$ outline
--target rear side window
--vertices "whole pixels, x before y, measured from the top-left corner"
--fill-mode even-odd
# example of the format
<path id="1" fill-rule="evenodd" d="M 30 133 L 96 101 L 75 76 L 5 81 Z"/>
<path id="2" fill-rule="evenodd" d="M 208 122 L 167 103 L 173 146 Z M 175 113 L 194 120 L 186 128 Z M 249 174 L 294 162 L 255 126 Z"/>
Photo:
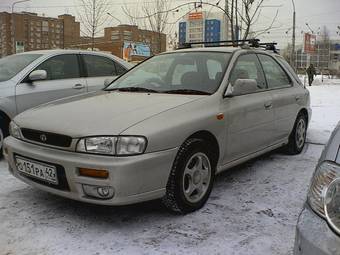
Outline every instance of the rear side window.
<path id="1" fill-rule="evenodd" d="M 47 73 L 47 80 L 69 79 L 74 78 L 79 78 L 80 76 L 79 66 L 78 61 L 77 55 L 73 54 L 67 54 L 65 55 L 61 55 L 53 57 L 47 60 L 37 67 L 36 70 L 45 70 Z"/>
<path id="2" fill-rule="evenodd" d="M 92 55 L 82 55 L 83 57 L 87 72 L 87 77 L 91 77 L 112 76 L 116 76 L 117 74 L 115 64 L 111 59 L 105 57 Z"/>
<path id="3" fill-rule="evenodd" d="M 260 54 L 258 56 L 261 62 L 269 88 L 277 88 L 286 87 L 291 85 L 291 81 L 287 74 L 286 73 L 278 63 L 271 57 L 266 55 Z"/>
<path id="4" fill-rule="evenodd" d="M 115 63 L 116 71 L 117 75 L 121 75 L 126 73 L 127 71 L 128 70 L 121 65 L 117 63 Z"/>
<path id="5" fill-rule="evenodd" d="M 302 85 L 302 82 L 301 81 L 294 70 L 290 65 L 283 57 L 279 56 L 278 55 L 277 59 L 289 72 L 294 78 L 298 83 Z"/>
<path id="6" fill-rule="evenodd" d="M 266 88 L 266 84 L 262 69 L 259 61 L 255 54 L 244 54 L 246 55 L 242 55 L 238 58 L 233 70 L 231 74 L 230 82 L 233 87 L 237 79 L 253 79 L 257 81 L 257 85 L 259 90 L 267 89 Z"/>

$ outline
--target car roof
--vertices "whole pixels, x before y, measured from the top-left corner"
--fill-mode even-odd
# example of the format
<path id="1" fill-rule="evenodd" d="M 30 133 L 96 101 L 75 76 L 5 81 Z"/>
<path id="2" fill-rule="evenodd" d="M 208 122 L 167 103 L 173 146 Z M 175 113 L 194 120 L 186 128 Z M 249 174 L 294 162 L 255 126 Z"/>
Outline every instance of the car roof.
<path id="1" fill-rule="evenodd" d="M 272 55 L 280 55 L 278 54 L 273 52 L 273 51 L 262 49 L 250 47 L 249 48 L 235 47 L 193 47 L 191 48 L 179 49 L 162 53 L 163 54 L 175 53 L 182 52 L 219 52 L 232 53 L 238 51 L 248 51 L 246 52 L 252 51 L 256 53 L 266 53 Z"/>
<path id="2" fill-rule="evenodd" d="M 108 55 L 112 55 L 112 54 L 104 52 L 96 51 L 85 50 L 73 49 L 53 49 L 51 50 L 41 50 L 29 51 L 21 53 L 19 54 L 39 54 L 48 55 L 63 54 L 67 53 L 69 54 L 84 53 L 99 54 Z"/>

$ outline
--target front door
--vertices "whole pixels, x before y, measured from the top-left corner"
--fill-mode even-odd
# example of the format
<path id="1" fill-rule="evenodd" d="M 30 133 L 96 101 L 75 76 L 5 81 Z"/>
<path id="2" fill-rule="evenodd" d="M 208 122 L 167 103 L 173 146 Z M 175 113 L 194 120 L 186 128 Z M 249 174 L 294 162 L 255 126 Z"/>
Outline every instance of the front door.
<path id="1" fill-rule="evenodd" d="M 226 129 L 227 134 L 226 147 L 223 164 L 226 164 L 259 151 L 273 144 L 274 113 L 272 107 L 272 99 L 271 92 L 267 90 L 267 87 L 263 72 L 258 59 L 255 54 L 246 54 L 239 57 L 234 67 L 229 80 L 229 86 L 233 86 L 237 79 L 251 79 L 256 80 L 258 89 L 255 93 L 245 94 L 224 99 L 223 104 L 223 110 L 226 116 Z"/>
<path id="2" fill-rule="evenodd" d="M 47 79 L 45 80 L 31 82 L 26 79 L 21 83 L 16 86 L 16 100 L 18 113 L 22 112 L 30 108 L 55 100 L 62 98 L 79 94 L 86 92 L 86 83 L 85 79 L 80 77 L 80 72 L 77 54 L 66 54 L 51 57 L 38 66 L 35 70 L 45 70 L 47 73 Z"/>

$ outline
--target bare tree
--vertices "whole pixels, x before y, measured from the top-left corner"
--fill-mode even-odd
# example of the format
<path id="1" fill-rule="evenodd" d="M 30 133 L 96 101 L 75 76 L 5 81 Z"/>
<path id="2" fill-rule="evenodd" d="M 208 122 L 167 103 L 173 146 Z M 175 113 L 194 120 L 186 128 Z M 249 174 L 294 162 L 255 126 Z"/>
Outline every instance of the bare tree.
<path id="1" fill-rule="evenodd" d="M 91 38 L 91 47 L 93 51 L 95 42 L 95 38 L 101 31 L 102 33 L 103 26 L 106 21 L 108 17 L 106 12 L 109 12 L 109 4 L 108 0 L 78 0 L 79 4 L 78 16 L 82 25 L 82 33 L 87 36 Z"/>
<path id="2" fill-rule="evenodd" d="M 156 46 L 157 52 L 162 52 L 162 34 L 167 33 L 168 22 L 170 13 L 169 9 L 170 9 L 171 0 L 156 0 L 151 2 L 146 0 L 140 5 L 136 4 L 134 8 L 130 8 L 126 4 L 122 9 L 126 16 L 128 17 L 130 24 L 134 25 L 138 25 L 140 28 L 152 31 L 157 33 Z M 151 46 L 151 41 L 146 43 Z M 150 47 L 151 50 L 154 47 Z"/>

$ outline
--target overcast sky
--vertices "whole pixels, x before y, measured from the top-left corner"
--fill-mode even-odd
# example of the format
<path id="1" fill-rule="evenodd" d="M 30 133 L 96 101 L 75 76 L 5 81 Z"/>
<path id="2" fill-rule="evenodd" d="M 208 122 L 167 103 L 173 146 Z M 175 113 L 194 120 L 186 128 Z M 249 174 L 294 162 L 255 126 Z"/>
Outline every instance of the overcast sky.
<path id="1" fill-rule="evenodd" d="M 310 30 L 306 25 L 307 22 L 316 33 L 320 27 L 326 26 L 330 30 L 332 38 L 340 40 L 340 36 L 336 34 L 338 30 L 337 26 L 340 26 L 340 0 L 295 0 L 297 17 L 297 43 L 302 43 L 302 31 L 306 32 Z M 291 41 L 292 31 L 292 18 L 293 8 L 291 0 L 265 0 L 265 6 L 254 30 L 261 30 L 270 24 L 272 19 L 275 15 L 277 9 L 279 9 L 279 13 L 277 21 L 274 25 L 275 28 L 271 30 L 270 34 L 262 35 L 262 40 L 274 41 L 279 42 L 281 48 Z M 40 15 L 44 14 L 48 16 L 56 17 L 61 14 L 65 13 L 77 15 L 77 0 L 30 0 L 29 2 L 17 4 L 14 11 L 27 11 L 36 12 Z M 133 9 L 137 2 L 144 1 L 152 2 L 154 0 L 107 0 L 113 4 L 110 8 L 110 12 L 125 23 L 129 21 L 122 15 L 121 6 L 126 4 Z M 10 12 L 12 3 L 16 1 L 13 0 L 0 0 L 0 10 L 5 10 Z M 176 19 L 188 11 L 188 7 L 184 7 L 177 13 L 171 14 L 172 22 Z M 189 1 L 183 0 L 171 0 L 173 7 Z M 117 21 L 109 18 L 107 26 L 112 26 L 117 25 Z M 204 0 L 213 3 L 219 2 L 217 0 Z M 176 31 L 178 26 L 173 26 L 172 32 Z"/>

